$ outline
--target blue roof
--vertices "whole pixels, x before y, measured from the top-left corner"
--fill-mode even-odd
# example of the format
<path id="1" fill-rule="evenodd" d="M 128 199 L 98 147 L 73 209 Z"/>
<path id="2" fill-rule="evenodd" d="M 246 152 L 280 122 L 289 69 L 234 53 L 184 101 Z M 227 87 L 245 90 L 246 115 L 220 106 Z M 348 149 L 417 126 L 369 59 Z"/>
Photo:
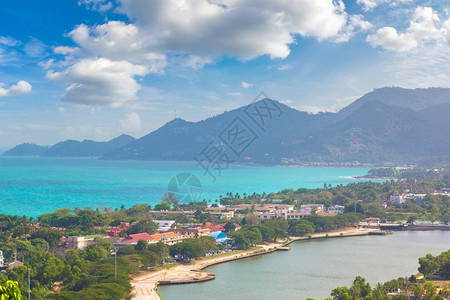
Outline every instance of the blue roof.
<path id="1" fill-rule="evenodd" d="M 224 232 L 220 231 L 216 231 L 218 232 L 211 232 L 210 235 L 212 237 L 216 239 L 216 240 L 218 239 L 222 239 L 227 238 L 227 236 Z"/>

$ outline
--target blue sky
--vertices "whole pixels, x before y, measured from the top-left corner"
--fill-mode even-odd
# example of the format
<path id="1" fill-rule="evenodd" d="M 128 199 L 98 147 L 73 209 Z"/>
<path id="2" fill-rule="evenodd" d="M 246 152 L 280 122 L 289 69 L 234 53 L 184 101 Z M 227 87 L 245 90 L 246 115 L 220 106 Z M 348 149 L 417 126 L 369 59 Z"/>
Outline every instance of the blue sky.
<path id="1" fill-rule="evenodd" d="M 124 132 L 139 137 L 163 125 L 176 115 L 190 121 L 197 121 L 249 103 L 260 91 L 292 107 L 314 113 L 321 111 L 336 111 L 373 89 L 386 86 L 399 86 L 407 88 L 450 87 L 450 4 L 446 1 L 378 0 L 333 1 L 329 0 L 119 0 L 40 1 L 16 0 L 2 2 L 0 12 L 0 148 L 26 142 L 46 145 L 70 138 L 80 140 L 84 139 L 107 140 Z"/>

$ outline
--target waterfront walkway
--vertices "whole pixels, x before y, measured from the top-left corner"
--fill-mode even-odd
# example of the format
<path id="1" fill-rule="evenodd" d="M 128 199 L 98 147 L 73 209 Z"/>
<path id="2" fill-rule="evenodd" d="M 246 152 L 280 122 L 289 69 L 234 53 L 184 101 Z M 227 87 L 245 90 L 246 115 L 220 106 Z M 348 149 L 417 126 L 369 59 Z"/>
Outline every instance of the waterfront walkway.
<path id="1" fill-rule="evenodd" d="M 216 275 L 202 270 L 213 265 L 226 262 L 269 253 L 276 251 L 280 247 L 286 246 L 292 242 L 300 240 L 327 238 L 333 238 L 366 235 L 371 231 L 376 231 L 379 229 L 355 228 L 348 228 L 332 232 L 314 234 L 310 237 L 290 237 L 289 240 L 278 243 L 266 243 L 250 249 L 221 254 L 217 256 L 203 258 L 198 260 L 193 260 L 188 264 L 177 264 L 174 268 L 160 270 L 139 275 L 130 282 L 133 287 L 133 299 L 138 300 L 156 300 L 160 299 L 156 291 L 158 284 L 179 284 L 200 282 L 214 279 Z"/>

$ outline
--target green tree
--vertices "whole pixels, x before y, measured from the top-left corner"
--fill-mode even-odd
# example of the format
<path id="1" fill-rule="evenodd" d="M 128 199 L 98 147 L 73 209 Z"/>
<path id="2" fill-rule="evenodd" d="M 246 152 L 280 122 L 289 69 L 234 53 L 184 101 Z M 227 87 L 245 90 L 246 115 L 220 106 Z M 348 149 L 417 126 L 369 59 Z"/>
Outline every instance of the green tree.
<path id="1" fill-rule="evenodd" d="M 21 292 L 18 285 L 18 282 L 9 280 L 4 284 L 0 284 L 0 299 L 3 300 L 10 300 L 8 299 L 15 300 L 21 300 L 22 298 Z"/>
<path id="2" fill-rule="evenodd" d="M 149 219 L 144 219 L 146 220 L 141 220 L 131 225 L 129 229 L 127 231 L 128 234 L 133 234 L 146 232 L 150 234 L 154 234 L 158 229 L 158 226 L 153 220 Z"/>
<path id="3" fill-rule="evenodd" d="M 439 265 L 435 258 L 430 254 L 428 254 L 424 257 L 419 258 L 419 272 L 423 274 L 423 275 L 427 277 L 435 272 L 439 269 Z"/>
<path id="4" fill-rule="evenodd" d="M 236 227 L 232 221 L 228 221 L 225 225 L 225 231 L 227 232 L 231 232 L 235 230 L 236 228 Z"/>
<path id="5" fill-rule="evenodd" d="M 146 240 L 142 239 L 138 241 L 135 247 L 135 250 L 140 251 L 147 249 L 148 245 L 148 242 Z"/>
<path id="6" fill-rule="evenodd" d="M 171 207 L 170 203 L 169 203 L 165 201 L 162 202 L 155 205 L 154 210 L 158 211 L 165 210 L 170 210 L 171 208 Z"/>

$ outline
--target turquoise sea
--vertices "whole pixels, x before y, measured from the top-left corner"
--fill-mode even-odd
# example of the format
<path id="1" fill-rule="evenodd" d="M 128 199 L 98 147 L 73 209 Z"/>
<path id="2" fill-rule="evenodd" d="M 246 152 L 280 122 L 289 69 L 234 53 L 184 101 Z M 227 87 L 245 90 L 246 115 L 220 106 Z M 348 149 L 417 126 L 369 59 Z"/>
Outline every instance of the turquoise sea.
<path id="1" fill-rule="evenodd" d="M 210 199 L 214 200 L 228 192 L 249 193 L 275 192 L 287 188 L 297 188 L 301 187 L 312 188 L 323 187 L 324 183 L 334 185 L 351 183 L 363 179 L 354 179 L 353 176 L 365 175 L 369 169 L 363 168 L 311 168 L 265 167 L 232 165 L 218 176 L 216 171 L 216 182 L 193 162 L 107 161 L 90 158 L 50 158 L 28 157 L 10 157 L 0 156 L 0 214 L 24 215 L 32 217 L 64 207 L 108 207 L 117 208 L 123 205 L 128 208 L 137 203 L 148 203 L 153 205 L 161 201 L 172 178 L 180 173 L 191 173 L 199 179 L 201 186 L 201 193 L 197 200 Z"/>

